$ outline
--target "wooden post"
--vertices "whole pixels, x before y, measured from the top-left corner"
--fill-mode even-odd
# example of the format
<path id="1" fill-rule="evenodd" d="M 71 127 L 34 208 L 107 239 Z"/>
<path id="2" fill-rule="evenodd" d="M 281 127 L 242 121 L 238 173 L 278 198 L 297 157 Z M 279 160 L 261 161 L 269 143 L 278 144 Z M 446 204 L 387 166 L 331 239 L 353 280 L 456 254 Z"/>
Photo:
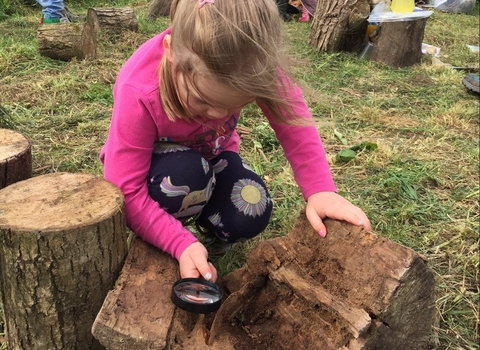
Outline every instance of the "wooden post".
<path id="1" fill-rule="evenodd" d="M 0 129 L 0 189 L 16 182 L 30 178 L 32 175 L 32 167 L 31 144 L 24 136 L 14 131 L 6 129 Z"/>
<path id="2" fill-rule="evenodd" d="M 134 11 L 130 8 L 89 8 L 87 12 L 86 22 L 92 24 L 94 32 L 98 32 L 104 30 L 108 32 L 119 33 L 125 30 L 138 31 L 138 22 Z"/>
<path id="3" fill-rule="evenodd" d="M 366 44 L 367 40 L 366 32 L 367 26 L 367 19 L 370 13 L 370 6 L 368 0 L 353 0 L 349 1 L 339 0 L 326 0 L 317 2 L 316 10 L 310 31 L 309 40 L 309 44 L 321 52 L 333 53 L 342 51 L 353 52 L 357 52 Z"/>
<path id="4" fill-rule="evenodd" d="M 424 31 L 428 17 L 409 21 L 387 22 L 383 22 L 377 27 L 375 39 L 376 43 L 376 48 L 371 59 L 383 63 L 389 66 L 397 68 L 402 67 L 407 67 L 421 62 L 422 53 L 421 49 L 424 36 Z"/>
<path id="5" fill-rule="evenodd" d="M 326 220 L 329 235 L 322 240 L 302 214 L 291 233 L 285 237 L 264 241 L 252 251 L 243 267 L 227 275 L 223 283 L 227 296 L 219 310 L 213 315 L 197 316 L 175 308 L 168 299 L 178 268 L 173 259 L 149 245 L 142 243 L 131 249 L 128 259 L 113 292 L 109 294 L 94 324 L 93 333 L 107 349 L 228 350 L 313 349 L 336 350 L 355 350 L 386 349 L 390 350 L 427 349 L 435 310 L 434 297 L 434 276 L 423 258 L 410 249 L 356 227 L 336 221 Z"/>
<path id="6" fill-rule="evenodd" d="M 82 24 L 72 23 L 64 24 L 41 25 L 37 30 L 37 41 L 39 53 L 43 56 L 64 61 L 68 61 L 74 58 L 81 59 L 79 60 L 96 58 L 96 46 L 97 46 L 95 34 L 91 25 L 87 23 Z"/>
<path id="7" fill-rule="evenodd" d="M 146 19 L 152 21 L 162 16 L 169 16 L 171 4 L 172 4 L 172 0 L 151 0 L 148 7 L 146 15 Z"/>
<path id="8" fill-rule="evenodd" d="M 123 196 L 119 190 L 101 178 L 86 174 L 56 173 L 34 177 L 11 185 L 0 191 L 0 279 L 2 287 L 2 301 L 5 320 L 5 333 L 8 349 L 50 350 L 55 349 L 104 349 L 91 335 L 91 327 L 107 293 L 113 286 L 127 253 L 127 238 L 124 213 Z"/>

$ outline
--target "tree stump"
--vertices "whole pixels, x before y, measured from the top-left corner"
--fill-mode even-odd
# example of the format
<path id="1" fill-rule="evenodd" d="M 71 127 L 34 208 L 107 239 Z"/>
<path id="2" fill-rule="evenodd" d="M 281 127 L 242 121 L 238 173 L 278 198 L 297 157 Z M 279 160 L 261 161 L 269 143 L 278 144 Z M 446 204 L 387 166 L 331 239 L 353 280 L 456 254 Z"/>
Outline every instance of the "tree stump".
<path id="1" fill-rule="evenodd" d="M 5 322 L 5 332 L 8 349 L 31 349 L 40 350 L 63 349 L 104 349 L 91 335 L 91 327 L 107 293 L 113 286 L 127 253 L 127 238 L 124 213 L 123 196 L 119 190 L 101 178 L 85 174 L 56 173 L 36 177 L 10 185 L 0 191 L 0 279 L 2 287 L 2 299 Z"/>
<path id="2" fill-rule="evenodd" d="M 39 53 L 43 56 L 58 60 L 67 61 L 76 58 L 81 60 L 86 59 L 88 60 L 96 58 L 96 48 L 97 46 L 95 34 L 91 25 L 87 23 L 83 24 L 71 23 L 66 24 L 42 25 L 37 30 L 37 41 Z"/>
<path id="3" fill-rule="evenodd" d="M 148 7 L 146 15 L 146 19 L 152 21 L 153 21 L 160 17 L 165 16 L 169 16 L 171 4 L 172 4 L 172 0 L 151 0 Z"/>
<path id="4" fill-rule="evenodd" d="M 382 22 L 377 28 L 375 37 L 376 43 L 376 49 L 372 56 L 372 60 L 380 62 L 395 68 L 412 66 L 421 62 L 422 53 L 421 49 L 424 36 L 424 32 L 426 24 L 428 18 L 423 18 L 409 21 L 389 22 Z"/>
<path id="5" fill-rule="evenodd" d="M 169 299 L 172 284 L 178 276 L 178 267 L 173 259 L 155 248 L 138 240 L 133 245 L 114 291 L 109 294 L 93 326 L 93 334 L 107 349 L 232 350 L 300 349 L 349 350 L 384 349 L 392 350 L 427 349 L 435 310 L 434 297 L 434 278 L 424 259 L 412 250 L 348 224 L 327 220 L 328 236 L 322 240 L 312 228 L 303 213 L 291 233 L 285 237 L 264 241 L 251 252 L 244 266 L 226 276 L 223 284 L 227 295 L 219 310 L 215 314 L 198 316 L 173 307 Z"/>
<path id="6" fill-rule="evenodd" d="M 137 32 L 138 30 L 138 22 L 133 9 L 129 8 L 89 8 L 87 12 L 86 22 L 91 24 L 95 32 L 103 31 L 115 33 L 120 33 L 126 30 Z"/>
<path id="7" fill-rule="evenodd" d="M 309 36 L 309 45 L 322 52 L 332 53 L 341 51 L 356 52 L 360 50 L 367 42 L 366 30 L 368 24 L 367 19 L 370 14 L 370 6 L 368 0 L 353 0 L 349 1 L 337 0 L 326 0 L 317 3 L 316 9 Z"/>
<path id="8" fill-rule="evenodd" d="M 30 178 L 32 175 L 32 167 L 31 144 L 24 136 L 14 131 L 6 129 L 0 129 L 0 189 L 16 182 Z"/>

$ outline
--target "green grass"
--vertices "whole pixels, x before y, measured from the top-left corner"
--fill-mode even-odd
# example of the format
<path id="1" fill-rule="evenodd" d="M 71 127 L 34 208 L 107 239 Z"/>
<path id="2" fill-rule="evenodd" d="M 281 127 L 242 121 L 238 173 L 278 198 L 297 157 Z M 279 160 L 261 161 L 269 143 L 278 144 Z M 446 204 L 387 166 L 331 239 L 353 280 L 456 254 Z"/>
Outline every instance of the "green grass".
<path id="1" fill-rule="evenodd" d="M 341 194 L 364 209 L 372 223 L 374 232 L 413 249 L 425 256 L 435 273 L 438 315 L 434 330 L 433 346 L 438 349 L 478 349 L 479 313 L 479 251 L 479 98 L 468 93 L 460 83 L 466 72 L 433 66 L 430 57 L 424 56 L 421 64 L 409 68 L 393 69 L 371 61 L 360 61 L 351 53 L 324 54 L 316 52 L 308 46 L 309 26 L 292 21 L 286 24 L 297 79 L 306 87 L 305 94 L 319 128 L 335 180 Z M 67 4 L 74 13 L 84 14 L 89 6 L 133 6 L 140 23 L 139 33 L 125 33 L 114 39 L 103 33 L 98 36 L 98 59 L 91 61 L 59 62 L 40 56 L 37 52 L 35 31 L 38 25 L 40 9 L 34 6 L 20 6 L 0 19 L 0 72 L 0 127 L 17 130 L 32 141 L 34 176 L 60 171 L 103 174 L 97 157 L 107 133 L 112 105 L 111 91 L 117 72 L 128 57 L 140 44 L 165 28 L 169 21 L 163 18 L 155 22 L 144 21 L 147 0 L 106 2 L 91 0 Z M 246 253 L 262 240 L 285 235 L 289 231 L 304 204 L 279 145 L 265 120 L 256 108 L 248 107 L 242 122 L 242 154 L 250 165 L 264 178 L 274 199 L 275 207 L 271 224 L 264 234 L 236 248 L 216 263 L 224 274 L 243 265 Z M 479 68 L 479 57 L 468 50 L 465 45 L 479 45 L 478 4 L 474 16 L 436 13 L 427 21 L 424 42 L 441 48 L 440 60 L 454 66 Z M 379 145 L 375 151 L 363 151 L 347 164 L 335 161 L 337 151 L 368 141 Z M 334 131 L 342 133 L 347 144 L 343 144 Z"/>

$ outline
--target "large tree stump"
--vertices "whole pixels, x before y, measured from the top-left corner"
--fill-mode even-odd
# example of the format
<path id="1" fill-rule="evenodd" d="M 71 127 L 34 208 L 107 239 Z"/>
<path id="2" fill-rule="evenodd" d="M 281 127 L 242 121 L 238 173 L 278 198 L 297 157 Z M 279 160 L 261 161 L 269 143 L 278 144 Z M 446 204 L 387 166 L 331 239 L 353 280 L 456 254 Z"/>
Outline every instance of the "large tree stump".
<path id="1" fill-rule="evenodd" d="M 295 349 L 350 350 L 385 349 L 391 350 L 427 349 L 434 313 L 434 278 L 424 259 L 412 250 L 348 224 L 327 220 L 328 236 L 322 240 L 312 228 L 303 213 L 292 231 L 285 237 L 265 241 L 251 252 L 244 267 L 226 276 L 224 285 L 228 296 L 215 314 L 199 316 L 174 308 L 169 299 L 171 287 L 178 273 L 177 264 L 169 256 L 140 241 L 132 249 L 113 292 L 109 294 L 95 322 L 93 329 L 94 335 L 109 349 L 229 350 L 245 350 Z"/>
<path id="2" fill-rule="evenodd" d="M 6 129 L 0 129 L 0 189 L 16 182 L 30 178 L 32 175 L 32 166 L 31 145 L 30 141 L 20 134 L 14 131 Z"/>
<path id="3" fill-rule="evenodd" d="M 0 279 L 2 287 L 2 299 L 5 322 L 5 332 L 8 349 L 29 349 L 40 350 L 63 349 L 102 349 L 101 345 L 92 337 L 91 327 L 107 293 L 113 286 L 127 253 L 127 238 L 124 213 L 123 196 L 119 190 L 101 178 L 85 174 L 57 173 L 35 177 L 13 184 L 0 191 Z"/>
<path id="4" fill-rule="evenodd" d="M 356 52 L 360 50 L 367 42 L 366 30 L 368 26 L 367 19 L 370 13 L 370 6 L 368 0 L 353 0 L 349 1 L 337 0 L 327 0 L 318 2 L 309 35 L 309 44 L 313 47 L 322 52 L 332 53 L 341 51 Z"/>
<path id="5" fill-rule="evenodd" d="M 155 20 L 160 17 L 165 16 L 169 16 L 171 4 L 172 4 L 172 0 L 151 0 L 148 7 L 146 15 L 146 19 L 151 21 Z"/>
<path id="6" fill-rule="evenodd" d="M 95 34 L 91 25 L 87 23 L 82 24 L 72 23 L 66 24 L 42 25 L 37 30 L 37 41 L 39 53 L 43 56 L 64 61 L 68 61 L 73 58 L 90 60 L 96 58 L 96 50 L 97 44 Z"/>
<path id="7" fill-rule="evenodd" d="M 421 50 L 427 18 L 423 18 L 409 21 L 387 22 L 383 22 L 377 27 L 375 39 L 376 43 L 376 48 L 372 56 L 372 60 L 380 62 L 392 67 L 407 67 L 421 62 L 422 52 Z"/>
<path id="8" fill-rule="evenodd" d="M 126 30 L 138 32 L 138 22 L 135 13 L 132 8 L 88 8 L 86 21 L 92 25 L 95 32 L 103 31 L 115 33 L 120 33 Z"/>

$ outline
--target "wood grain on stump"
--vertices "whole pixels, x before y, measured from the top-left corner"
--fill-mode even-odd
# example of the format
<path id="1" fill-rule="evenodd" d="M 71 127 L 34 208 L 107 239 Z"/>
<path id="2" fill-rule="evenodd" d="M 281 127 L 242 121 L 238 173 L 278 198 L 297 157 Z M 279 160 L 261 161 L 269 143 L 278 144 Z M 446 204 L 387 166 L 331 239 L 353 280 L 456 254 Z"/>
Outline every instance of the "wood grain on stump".
<path id="1" fill-rule="evenodd" d="M 123 196 L 119 190 L 101 178 L 86 174 L 55 173 L 36 177 L 10 185 L 0 191 L 0 279 L 2 287 L 2 299 L 5 321 L 5 334 L 9 349 L 33 349 L 37 350 L 66 349 L 103 349 L 91 334 L 91 327 L 107 293 L 113 286 L 127 253 L 127 238 L 124 211 Z"/>
<path id="2" fill-rule="evenodd" d="M 174 308 L 169 299 L 172 284 L 178 275 L 178 266 L 172 258 L 149 245 L 138 241 L 135 249 L 131 249 L 128 259 L 113 292 L 109 294 L 95 322 L 94 335 L 109 349 L 223 350 L 227 349 L 246 350 L 295 349 L 356 350 L 379 349 L 399 350 L 412 349 L 427 349 L 434 315 L 434 278 L 424 259 L 410 249 L 356 227 L 336 221 L 326 220 L 329 235 L 322 240 L 302 214 L 291 233 L 285 237 L 264 241 L 250 253 L 244 266 L 226 276 L 223 283 L 227 296 L 219 310 L 211 315 L 199 316 Z"/>
<path id="3" fill-rule="evenodd" d="M 0 189 L 16 182 L 30 178 L 32 175 L 32 167 L 31 144 L 29 140 L 22 135 L 14 131 L 7 129 L 0 129 Z"/>
<path id="4" fill-rule="evenodd" d="M 120 33 L 126 30 L 138 32 L 138 22 L 134 11 L 130 8 L 89 8 L 87 12 L 86 22 L 92 24 L 94 32 L 98 32 L 102 30 L 109 32 Z"/>
<path id="5" fill-rule="evenodd" d="M 95 34 L 91 25 L 87 23 L 82 24 L 72 23 L 66 24 L 52 24 L 40 26 L 37 30 L 37 42 L 39 53 L 43 56 L 58 60 L 67 61 L 76 58 L 80 60 L 87 59 L 87 60 L 96 58 L 96 48 L 97 46 Z"/>

